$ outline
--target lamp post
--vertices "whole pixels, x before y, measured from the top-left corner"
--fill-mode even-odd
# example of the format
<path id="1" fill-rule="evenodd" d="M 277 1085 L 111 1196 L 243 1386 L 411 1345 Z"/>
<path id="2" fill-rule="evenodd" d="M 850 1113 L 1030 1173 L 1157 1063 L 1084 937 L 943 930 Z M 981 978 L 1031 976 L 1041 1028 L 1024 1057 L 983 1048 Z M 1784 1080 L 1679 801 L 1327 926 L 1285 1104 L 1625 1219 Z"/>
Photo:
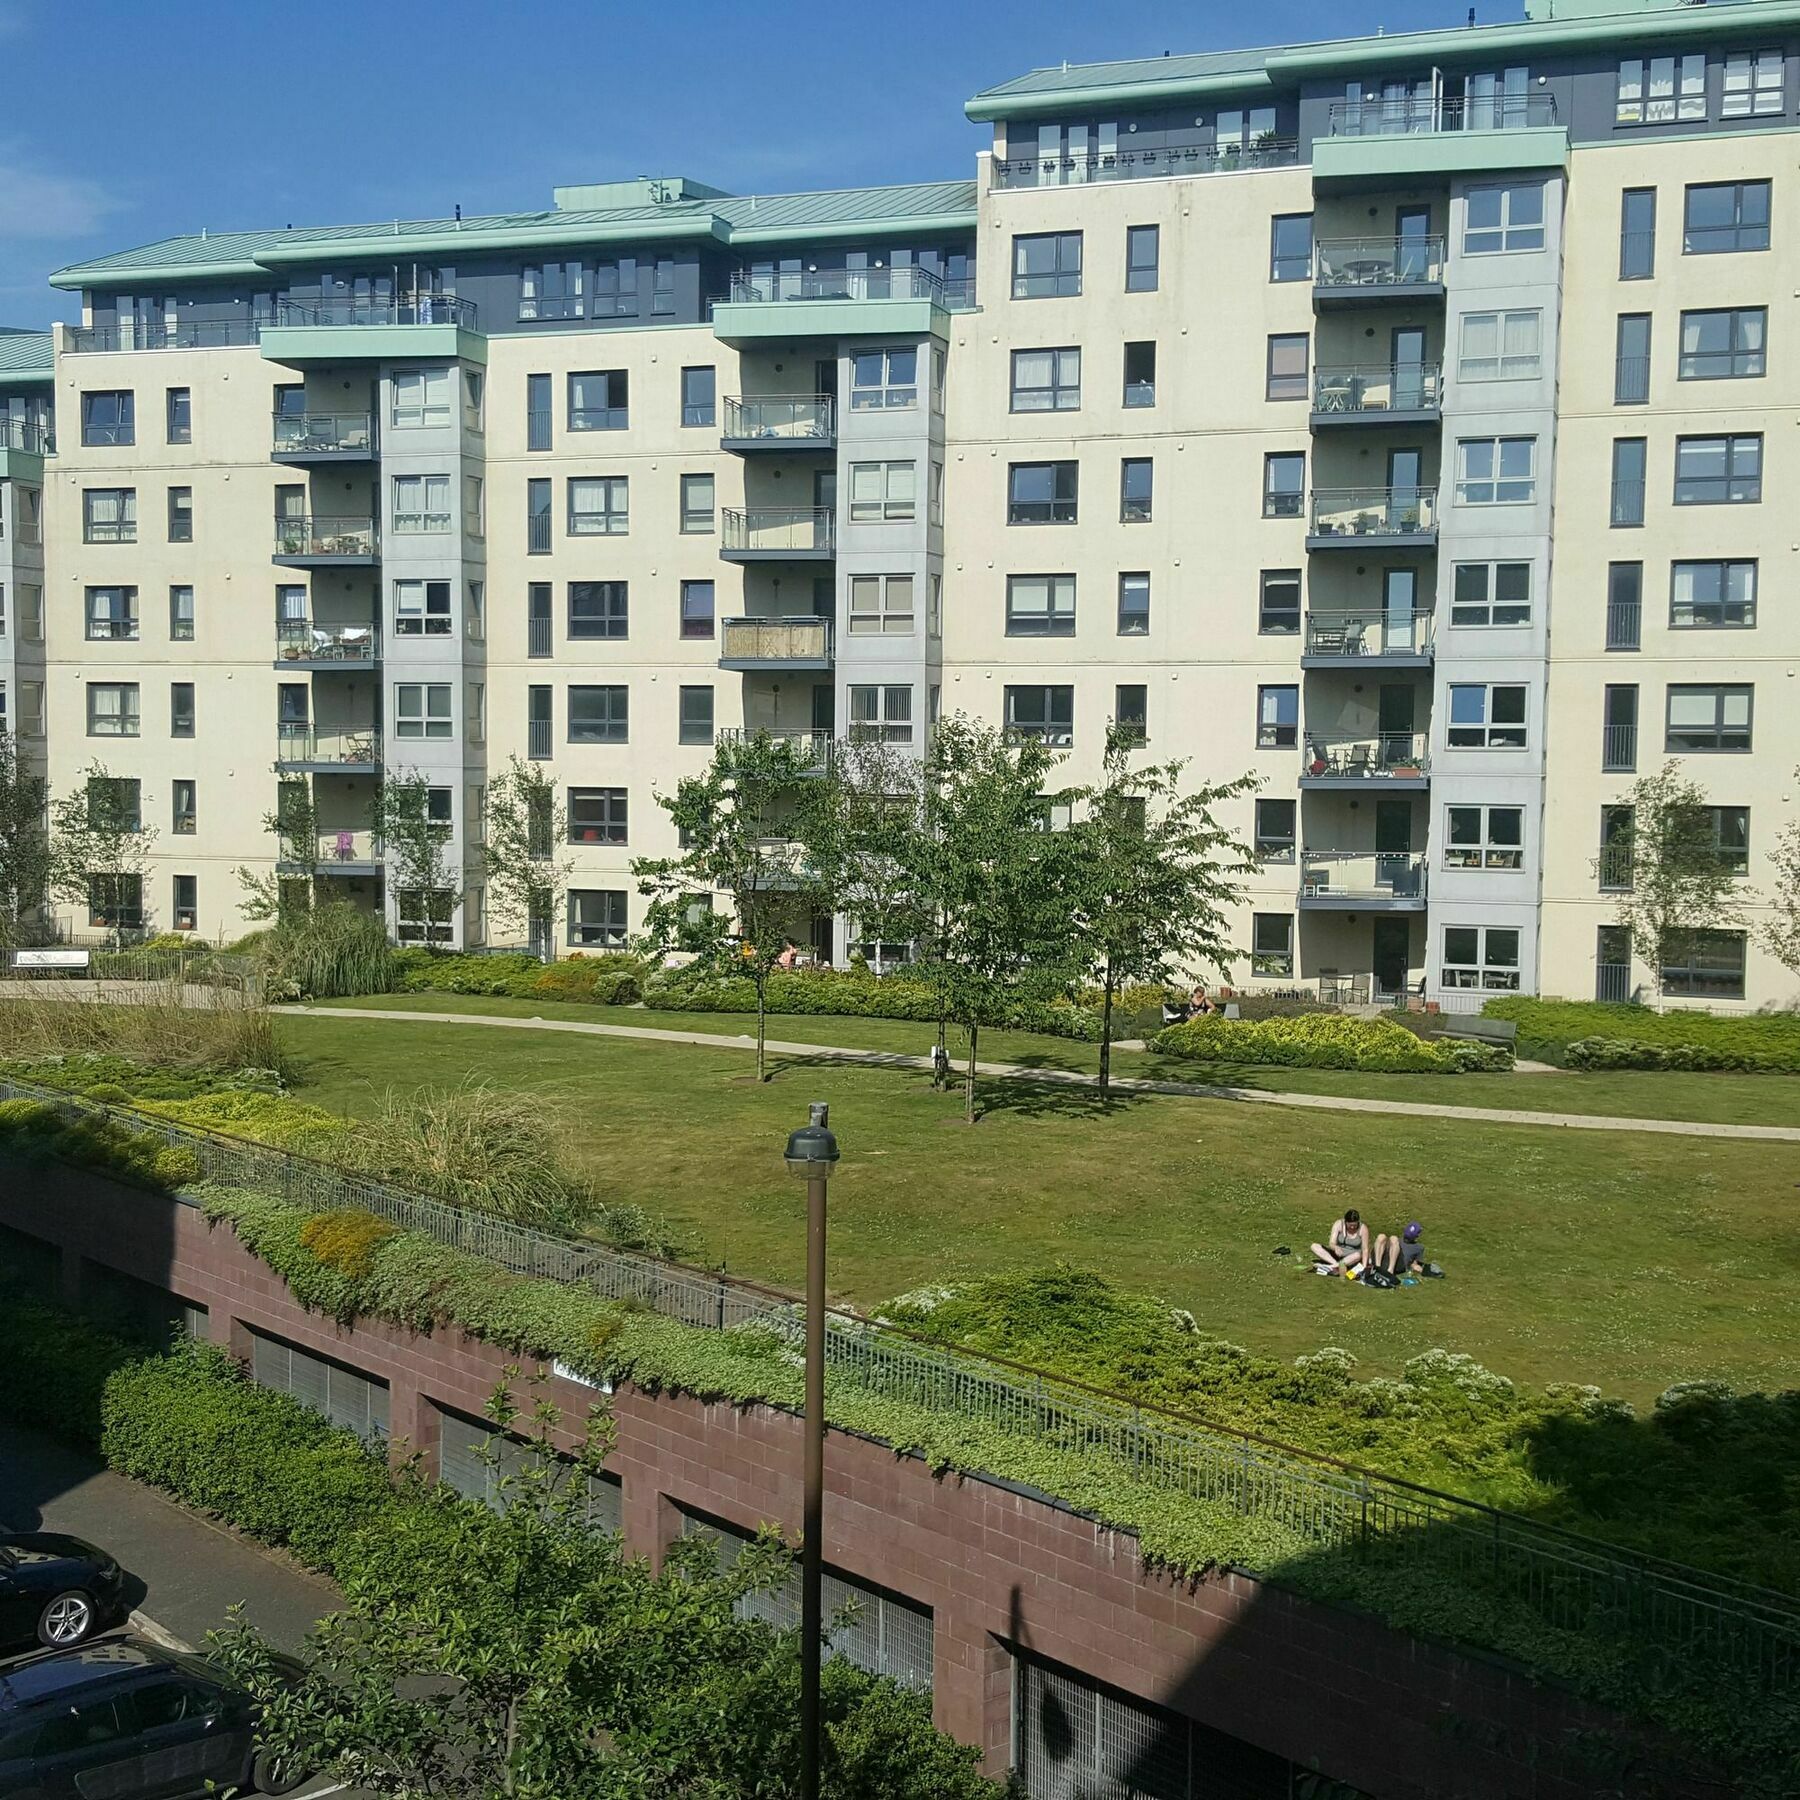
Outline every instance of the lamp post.
<path id="1" fill-rule="evenodd" d="M 826 1207 L 827 1180 L 840 1155 L 834 1134 L 828 1128 L 828 1104 L 816 1101 L 809 1106 L 809 1124 L 790 1134 L 785 1154 L 787 1170 L 807 1183 L 807 1267 L 804 1399 L 804 1472 L 802 1568 L 801 1800 L 818 1800 L 820 1772 L 820 1667 L 822 1632 L 822 1551 L 821 1534 L 823 1494 Z"/>

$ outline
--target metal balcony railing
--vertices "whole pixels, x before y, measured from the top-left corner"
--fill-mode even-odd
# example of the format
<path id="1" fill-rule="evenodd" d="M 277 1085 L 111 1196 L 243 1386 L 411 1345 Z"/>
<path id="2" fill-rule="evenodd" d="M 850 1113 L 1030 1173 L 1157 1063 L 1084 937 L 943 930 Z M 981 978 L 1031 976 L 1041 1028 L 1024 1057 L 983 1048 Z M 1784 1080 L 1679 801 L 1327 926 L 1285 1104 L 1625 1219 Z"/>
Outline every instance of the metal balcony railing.
<path id="1" fill-rule="evenodd" d="M 1440 284 L 1443 278 L 1444 241 L 1441 235 L 1397 238 L 1375 237 L 1330 238 L 1317 241 L 1314 248 L 1314 283 L 1321 289 L 1349 289 Z"/>
<path id="2" fill-rule="evenodd" d="M 1321 851 L 1303 847 L 1300 860 L 1302 897 L 1372 899 L 1417 900 L 1425 898 L 1427 878 L 1426 856 L 1421 852 Z"/>
<path id="3" fill-rule="evenodd" d="M 1603 724 L 1602 770 L 1608 772 L 1635 772 L 1637 765 L 1638 725 L 1632 724 Z"/>
<path id="4" fill-rule="evenodd" d="M 236 319 L 227 321 L 171 321 L 139 320 L 106 326 L 73 328 L 69 333 L 69 350 L 79 353 L 229 347 L 252 345 L 258 342 L 261 326 L 253 320 Z"/>
<path id="5" fill-rule="evenodd" d="M 956 294 L 956 284 L 948 284 L 936 274 L 911 264 L 883 269 L 780 271 L 739 271 L 731 277 L 729 296 L 730 302 L 818 301 L 928 300 L 942 307 L 965 303 Z"/>
<path id="6" fill-rule="evenodd" d="M 546 760 L 552 755 L 552 721 L 542 718 L 528 719 L 528 758 L 534 760 Z"/>
<path id="7" fill-rule="evenodd" d="M 306 620 L 278 619 L 276 629 L 280 660 L 301 662 L 366 662 L 379 657 L 379 630 L 374 623 L 325 626 Z"/>
<path id="8" fill-rule="evenodd" d="M 406 292 L 380 298 L 336 298 L 313 301 L 277 300 L 274 319 L 278 326 L 373 327 L 429 325 L 452 325 L 471 331 L 478 329 L 478 313 L 475 302 L 442 293 Z"/>
<path id="9" fill-rule="evenodd" d="M 1308 531 L 1315 536 L 1400 537 L 1435 531 L 1437 524 L 1437 487 L 1411 487 L 1323 488 L 1311 490 Z"/>
<path id="10" fill-rule="evenodd" d="M 998 189 L 1048 187 L 1293 166 L 1298 162 L 1298 145 L 1295 139 L 1263 135 L 1248 145 L 1198 143 L 1099 153 L 1025 156 L 993 162 L 992 185 Z"/>
<path id="11" fill-rule="evenodd" d="M 1557 111 L 1553 94 L 1543 93 L 1450 97 L 1426 95 L 1348 99 L 1330 104 L 1327 130 L 1331 137 L 1354 137 L 1478 132 L 1557 124 Z"/>
<path id="12" fill-rule="evenodd" d="M 365 413 L 335 413 L 273 414 L 273 447 L 276 452 L 333 454 L 356 453 L 372 454 L 376 443 L 374 418 Z"/>
<path id="13" fill-rule="evenodd" d="M 727 508 L 722 511 L 722 548 L 727 551 L 793 552 L 828 551 L 833 547 L 834 514 L 830 508 L 767 508 L 743 510 Z"/>
<path id="14" fill-rule="evenodd" d="M 545 513 L 528 514 L 528 537 L 527 548 L 528 554 L 548 554 L 552 547 L 552 515 Z"/>
<path id="15" fill-rule="evenodd" d="M 1320 366 L 1314 370 L 1312 408 L 1319 414 L 1355 414 L 1436 410 L 1442 405 L 1441 372 L 1437 364 L 1362 365 Z"/>
<path id="16" fill-rule="evenodd" d="M 1627 963 L 1603 963 L 1596 964 L 1596 1001 L 1619 1004 L 1631 1002 L 1634 994 L 1631 965 Z"/>
<path id="17" fill-rule="evenodd" d="M 1647 356 L 1624 356 L 1615 358 L 1615 388 L 1614 403 L 1621 405 L 1643 405 L 1649 401 L 1651 359 Z"/>
<path id="18" fill-rule="evenodd" d="M 1419 655 L 1430 649 L 1434 639 L 1435 617 L 1434 612 L 1324 611 L 1307 610 L 1303 654 L 1311 656 L 1341 657 L 1348 660 L 1386 655 Z"/>
<path id="19" fill-rule="evenodd" d="M 823 661 L 831 656 L 833 635 L 831 619 L 809 615 L 784 618 L 736 617 L 720 621 L 720 660 L 780 663 Z"/>
<path id="20" fill-rule="evenodd" d="M 737 745 L 753 741 L 759 737 L 793 744 L 806 750 L 809 766 L 824 770 L 831 766 L 834 755 L 834 738 L 831 731 L 804 727 L 777 727 L 763 728 L 725 727 L 715 731 L 715 743 Z"/>
<path id="21" fill-rule="evenodd" d="M 1641 646 L 1641 627 L 1642 607 L 1640 599 L 1609 599 L 1607 604 L 1605 648 L 1610 651 L 1638 651 Z"/>
<path id="22" fill-rule="evenodd" d="M 723 436 L 730 439 L 783 442 L 830 441 L 835 435 L 836 401 L 828 395 L 791 396 L 765 396 L 726 397 Z"/>
<path id="23" fill-rule="evenodd" d="M 22 417 L 0 415 L 0 449 L 40 455 L 49 453 L 53 447 L 51 435 L 48 427 Z"/>
<path id="24" fill-rule="evenodd" d="M 337 557 L 369 557 L 376 554 L 379 539 L 375 520 L 365 517 L 296 517 L 275 519 L 275 555 L 322 558 Z"/>
<path id="25" fill-rule="evenodd" d="M 1331 738 L 1308 734 L 1305 738 L 1300 772 L 1302 777 L 1316 779 L 1352 777 L 1376 780 L 1417 779 L 1429 771 L 1428 736 L 1423 732 L 1380 733 L 1359 738 Z"/>
<path id="26" fill-rule="evenodd" d="M 371 829 L 319 830 L 312 849 L 314 862 L 322 872 L 327 872 L 335 865 L 379 862 L 386 851 L 380 834 Z M 303 861 L 298 852 L 303 846 L 283 837 L 278 861 L 291 864 Z"/>
<path id="27" fill-rule="evenodd" d="M 380 733 L 374 726 L 336 727 L 315 727 L 303 724 L 280 723 L 278 727 L 277 761 L 289 764 L 318 763 L 322 764 L 367 765 L 379 762 L 381 747 Z"/>

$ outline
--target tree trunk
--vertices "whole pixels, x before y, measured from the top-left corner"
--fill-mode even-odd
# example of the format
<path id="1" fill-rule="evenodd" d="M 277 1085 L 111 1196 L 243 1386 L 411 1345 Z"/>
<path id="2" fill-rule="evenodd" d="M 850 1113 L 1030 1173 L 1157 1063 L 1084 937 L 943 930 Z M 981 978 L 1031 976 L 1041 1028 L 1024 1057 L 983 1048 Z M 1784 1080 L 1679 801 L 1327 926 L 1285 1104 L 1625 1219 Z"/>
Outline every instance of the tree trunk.
<path id="1" fill-rule="evenodd" d="M 968 1026 L 969 1036 L 969 1050 L 965 1086 L 965 1122 L 972 1125 L 976 1120 L 975 1100 L 976 1086 L 976 1069 L 979 1026 L 972 1017 Z"/>
<path id="2" fill-rule="evenodd" d="M 1099 1092 L 1103 1101 L 1109 1096 L 1110 1060 L 1114 990 L 1114 976 L 1110 959 L 1106 965 L 1103 981 L 1103 1024 L 1099 1065 Z"/>
<path id="3" fill-rule="evenodd" d="M 766 989 L 768 974 L 766 970 L 759 970 L 755 982 L 757 1002 L 757 1034 L 756 1039 L 757 1075 L 759 1082 L 767 1082 L 765 1047 L 766 1025 Z"/>

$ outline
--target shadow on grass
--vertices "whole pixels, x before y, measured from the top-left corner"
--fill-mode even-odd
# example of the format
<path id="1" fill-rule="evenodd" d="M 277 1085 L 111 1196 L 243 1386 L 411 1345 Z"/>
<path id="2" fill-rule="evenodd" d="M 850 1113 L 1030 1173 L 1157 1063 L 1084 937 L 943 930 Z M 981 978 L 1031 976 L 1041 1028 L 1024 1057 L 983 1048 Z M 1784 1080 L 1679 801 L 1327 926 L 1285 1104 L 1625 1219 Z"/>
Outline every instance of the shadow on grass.
<path id="1" fill-rule="evenodd" d="M 1065 1081 L 986 1077 L 978 1082 L 976 1097 L 978 1116 L 1009 1114 L 1024 1118 L 1093 1119 L 1129 1112 L 1156 1098 L 1154 1094 L 1116 1087 L 1103 1097 L 1094 1086 Z"/>

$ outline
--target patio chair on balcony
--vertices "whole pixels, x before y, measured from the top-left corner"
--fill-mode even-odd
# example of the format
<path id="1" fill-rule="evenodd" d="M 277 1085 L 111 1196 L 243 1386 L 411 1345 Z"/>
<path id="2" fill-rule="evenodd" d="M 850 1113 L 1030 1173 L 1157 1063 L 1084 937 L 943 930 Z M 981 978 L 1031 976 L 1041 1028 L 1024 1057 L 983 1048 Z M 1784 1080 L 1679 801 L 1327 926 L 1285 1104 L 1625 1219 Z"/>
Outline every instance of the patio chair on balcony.
<path id="1" fill-rule="evenodd" d="M 1367 628 L 1366 623 L 1360 619 L 1348 621 L 1343 630 L 1341 646 L 1341 653 L 1347 656 L 1359 656 L 1367 652 L 1366 636 Z"/>
<path id="2" fill-rule="evenodd" d="M 1328 894 L 1331 886 L 1329 867 L 1323 864 L 1302 868 L 1302 895 L 1310 897 Z"/>
<path id="3" fill-rule="evenodd" d="M 1343 765 L 1344 772 L 1352 775 L 1367 776 L 1372 772 L 1373 761 L 1370 746 L 1364 742 L 1351 746 Z"/>
<path id="4" fill-rule="evenodd" d="M 355 853 L 354 834 L 351 830 L 337 831 L 335 843 L 335 857 L 338 862 L 347 862 L 354 860 Z"/>
<path id="5" fill-rule="evenodd" d="M 1319 622 L 1313 625 L 1311 649 L 1318 654 L 1335 655 L 1344 653 L 1347 634 L 1347 627 L 1341 623 L 1330 624 Z"/>

